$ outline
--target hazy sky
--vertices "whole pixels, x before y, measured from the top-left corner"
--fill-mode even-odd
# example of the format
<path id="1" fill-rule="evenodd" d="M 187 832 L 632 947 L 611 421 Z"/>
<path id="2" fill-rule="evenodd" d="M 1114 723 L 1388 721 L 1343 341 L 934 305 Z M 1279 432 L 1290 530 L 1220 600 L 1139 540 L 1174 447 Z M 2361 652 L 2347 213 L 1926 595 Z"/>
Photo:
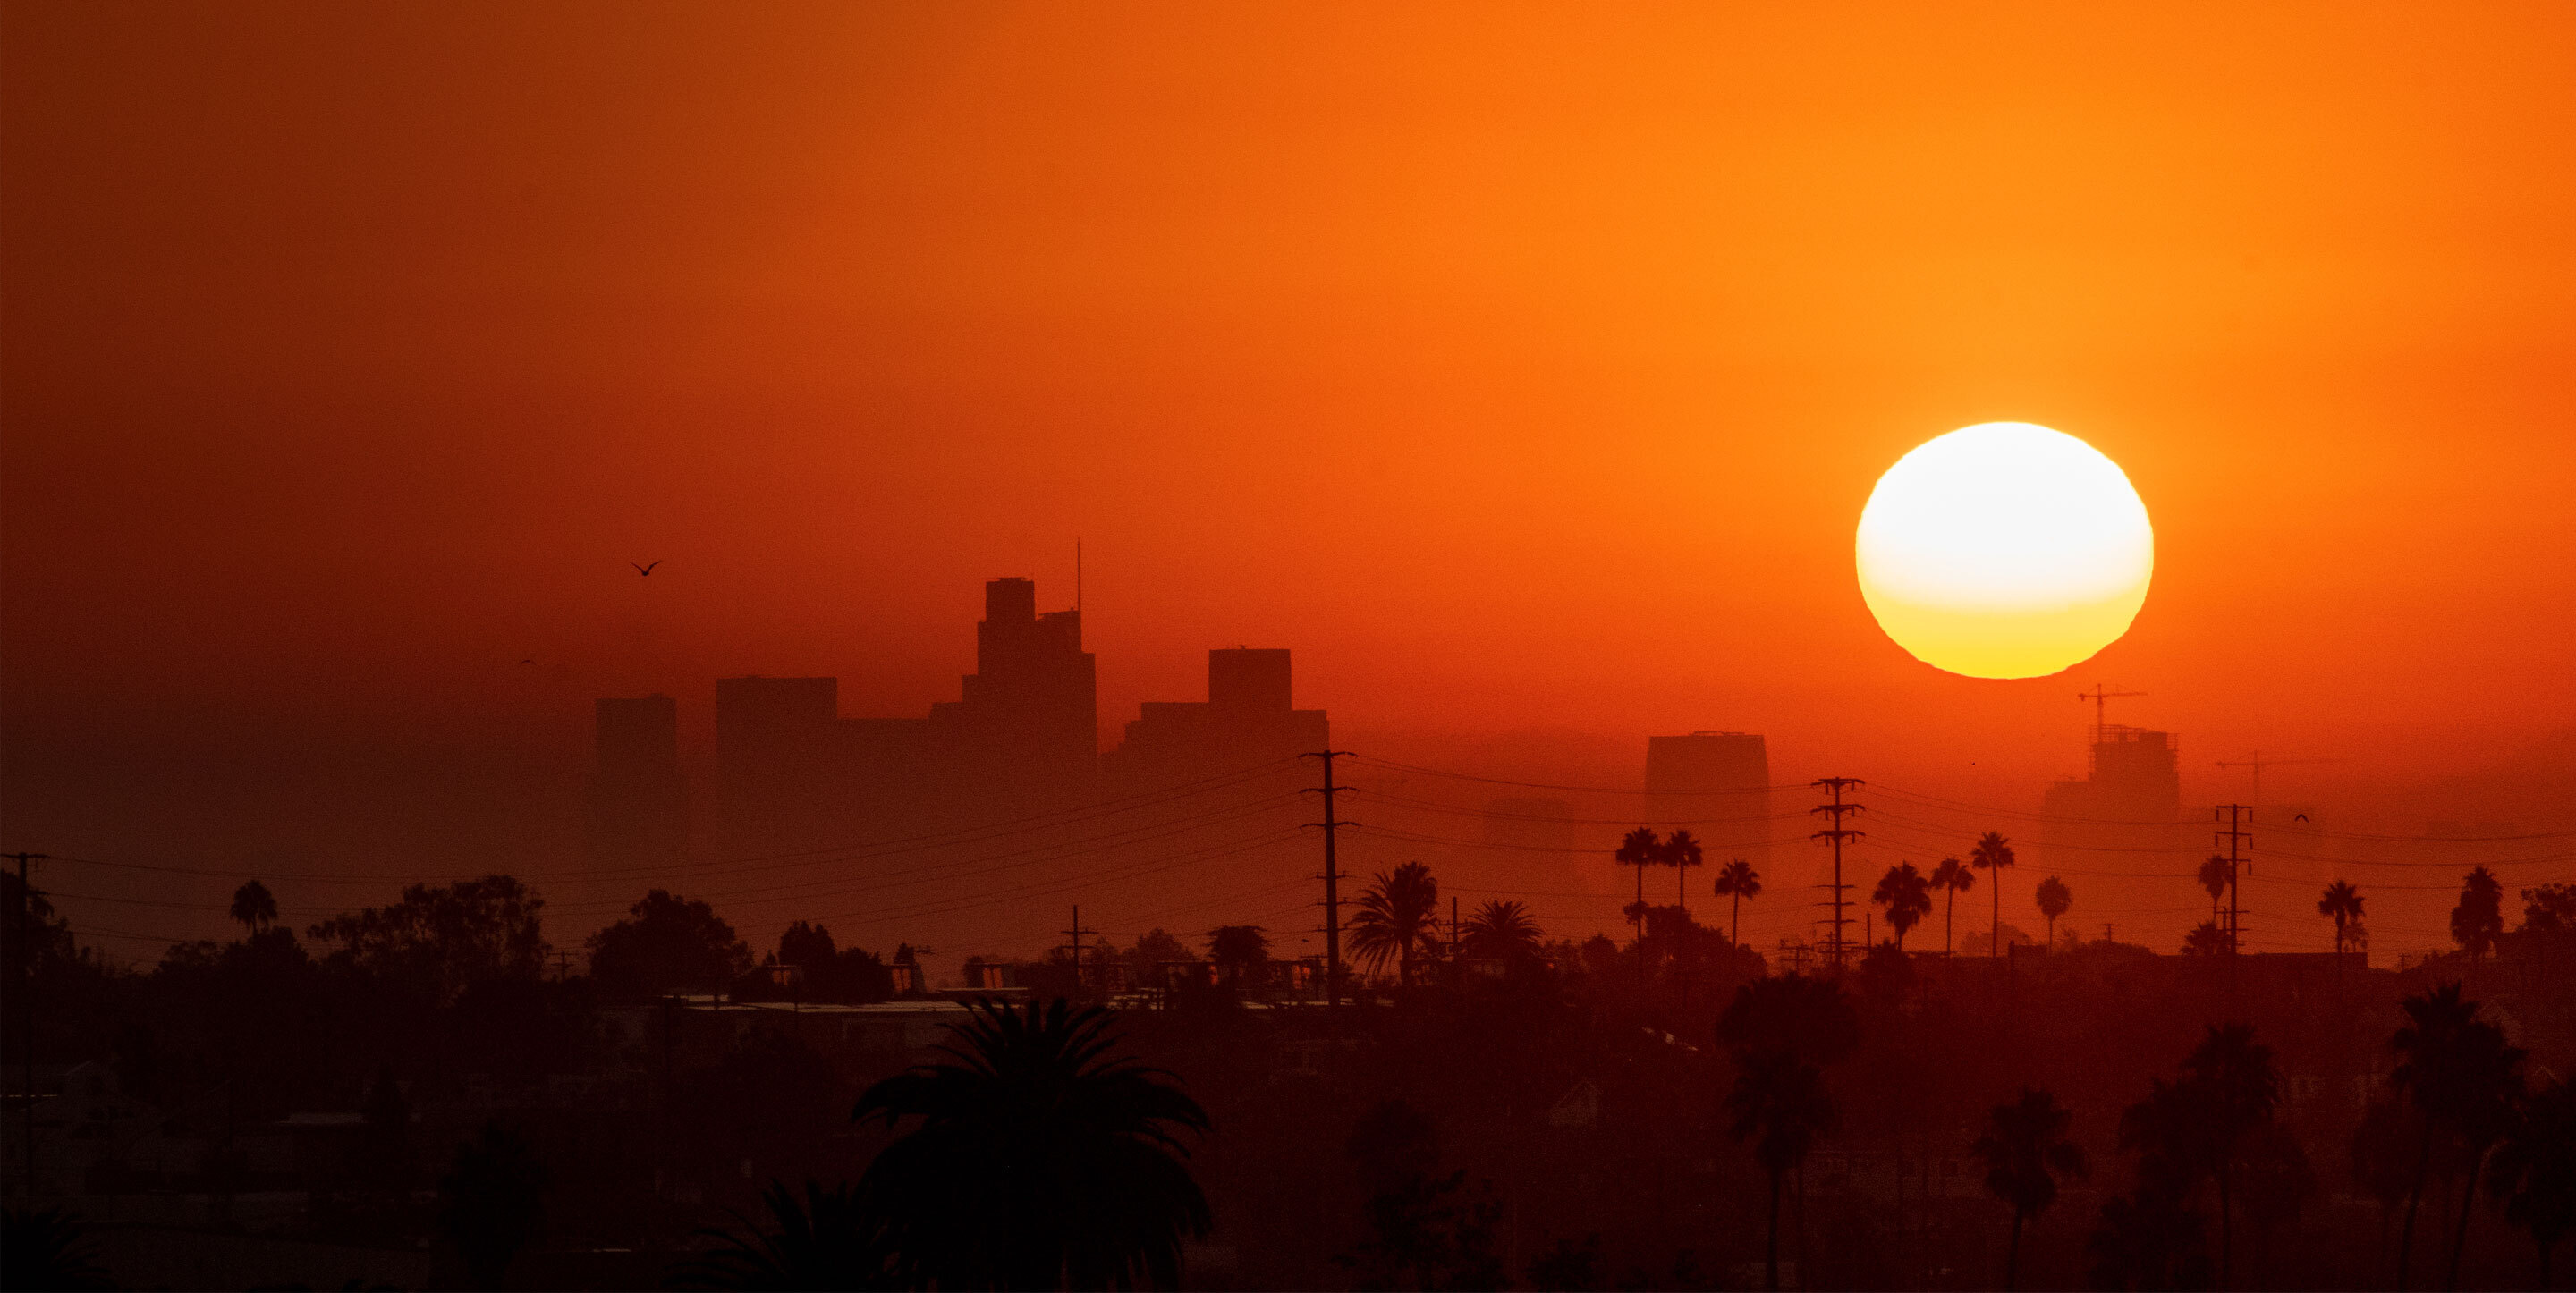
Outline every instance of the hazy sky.
<path id="1" fill-rule="evenodd" d="M 2576 726 L 2568 491 L 2576 485 L 2576 11 L 2564 6 L 1849 6 L 107 5 L 11 2 L 0 13 L 0 481 L 8 847 L 420 869 L 432 858 L 561 855 L 593 696 L 670 690 L 702 743 L 716 674 L 837 673 L 847 714 L 917 714 L 969 668 L 982 579 L 1024 573 L 1064 604 L 1080 536 L 1107 740 L 1145 698 L 1195 699 L 1207 646 L 1293 647 L 1301 702 L 1331 708 L 1338 733 L 1425 760 L 1525 728 L 1508 748 L 1615 760 L 1649 731 L 1762 730 L 1786 776 L 1845 771 L 2013 805 L 2080 766 L 2084 684 L 2148 691 L 2113 715 L 2182 733 L 2188 797 L 2240 793 L 2209 763 L 2250 750 L 2340 758 L 2310 788 L 2348 795 L 2511 763 Z M 2137 484 L 2158 532 L 2154 589 L 2128 638 L 2059 678 L 1996 684 L 1935 674 L 1874 629 L 1852 576 L 1852 527 L 1878 473 L 1930 435 L 1996 418 L 2045 422 L 2103 449 Z"/>

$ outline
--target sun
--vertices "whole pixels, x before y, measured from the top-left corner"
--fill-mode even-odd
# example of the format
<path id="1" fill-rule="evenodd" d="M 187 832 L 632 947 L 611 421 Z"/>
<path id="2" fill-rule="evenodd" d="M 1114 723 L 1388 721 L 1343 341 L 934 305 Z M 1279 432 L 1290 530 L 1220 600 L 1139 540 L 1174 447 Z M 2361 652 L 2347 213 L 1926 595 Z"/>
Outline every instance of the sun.
<path id="1" fill-rule="evenodd" d="M 1856 538 L 1857 572 L 1865 602 L 1888 636 L 1922 661 L 1949 672 L 1980 678 L 2025 678 L 2061 672 L 2124 635 L 2145 600 L 2153 568 L 2153 531 L 2143 502 L 2117 463 L 2079 439 L 2034 423 L 1998 422 L 1967 427 L 1932 439 L 1906 454 L 1881 477 L 1861 515 Z"/>

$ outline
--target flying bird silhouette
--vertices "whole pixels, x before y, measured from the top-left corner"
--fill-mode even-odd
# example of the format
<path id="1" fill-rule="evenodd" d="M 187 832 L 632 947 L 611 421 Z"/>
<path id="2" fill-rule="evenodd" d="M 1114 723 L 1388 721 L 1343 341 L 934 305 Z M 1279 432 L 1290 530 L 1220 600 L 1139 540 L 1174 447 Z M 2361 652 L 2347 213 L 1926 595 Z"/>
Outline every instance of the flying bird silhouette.
<path id="1" fill-rule="evenodd" d="M 648 577 L 658 565 L 663 563 L 660 559 L 648 565 L 634 563 L 630 561 L 630 565 L 638 571 L 639 575 Z"/>
<path id="2" fill-rule="evenodd" d="M 2294 821 L 2302 822 L 2309 821 L 2308 816 L 2304 813 L 2295 814 Z"/>

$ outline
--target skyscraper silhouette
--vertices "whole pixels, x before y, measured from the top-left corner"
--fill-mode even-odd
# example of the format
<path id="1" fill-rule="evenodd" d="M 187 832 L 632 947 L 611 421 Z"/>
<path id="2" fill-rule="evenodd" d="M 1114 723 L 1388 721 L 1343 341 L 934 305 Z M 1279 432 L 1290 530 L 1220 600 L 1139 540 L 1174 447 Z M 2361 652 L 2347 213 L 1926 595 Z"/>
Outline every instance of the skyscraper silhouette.
<path id="1" fill-rule="evenodd" d="M 1139 718 L 1127 724 L 1123 742 L 1102 760 L 1113 794 L 1126 794 L 1235 771 L 1329 747 L 1329 722 L 1325 711 L 1293 708 L 1289 650 L 1239 647 L 1208 652 L 1208 700 L 1201 702 L 1143 702 Z M 1303 773 L 1291 767 L 1282 774 L 1285 781 L 1301 784 Z"/>
<path id="2" fill-rule="evenodd" d="M 1095 658 L 1082 647 L 1081 612 L 1071 609 L 1038 613 L 1034 581 L 1010 576 L 987 582 L 985 616 L 977 628 L 977 671 L 962 678 L 960 700 L 933 704 L 929 737 L 957 770 L 964 789 L 980 799 L 1018 804 L 1066 801 L 1086 796 L 1096 788 L 1098 753 Z"/>

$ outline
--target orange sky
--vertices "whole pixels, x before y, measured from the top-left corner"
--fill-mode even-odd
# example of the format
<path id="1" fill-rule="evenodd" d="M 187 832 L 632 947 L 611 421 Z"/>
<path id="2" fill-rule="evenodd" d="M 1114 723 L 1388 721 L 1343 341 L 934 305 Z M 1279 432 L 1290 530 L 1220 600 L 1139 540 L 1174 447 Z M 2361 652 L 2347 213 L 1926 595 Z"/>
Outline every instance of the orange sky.
<path id="1" fill-rule="evenodd" d="M 2040 779 L 2081 770 L 2079 686 L 2101 679 L 2151 693 L 2114 715 L 2182 733 L 2188 799 L 2240 793 L 2209 762 L 2251 750 L 2345 758 L 2306 789 L 2353 800 L 2503 766 L 2524 785 L 2568 785 L 2576 570 L 2566 535 L 2576 471 L 2576 12 L 2564 6 L 2087 7 L 574 5 L 120 7 L 10 2 L 0 14 L 0 522 L 9 848 L 300 858 L 407 873 L 434 858 L 560 852 L 593 695 L 673 690 L 701 738 L 717 673 L 837 673 L 848 714 L 916 714 L 969 667 L 981 579 L 1027 573 L 1059 604 L 1081 535 L 1108 735 L 1146 698 L 1194 698 L 1209 645 L 1294 647 L 1302 703 L 1330 706 L 1339 736 L 1418 758 L 1624 767 L 1648 731 L 1762 730 L 1784 777 L 1848 771 L 1996 804 L 2035 804 Z M 1851 531 L 1876 475 L 1923 438 L 1994 418 L 2058 426 L 2122 463 L 2158 526 L 2156 584 L 2130 637 L 2061 678 L 1999 684 L 1938 676 L 1875 631 L 1851 575 Z"/>

